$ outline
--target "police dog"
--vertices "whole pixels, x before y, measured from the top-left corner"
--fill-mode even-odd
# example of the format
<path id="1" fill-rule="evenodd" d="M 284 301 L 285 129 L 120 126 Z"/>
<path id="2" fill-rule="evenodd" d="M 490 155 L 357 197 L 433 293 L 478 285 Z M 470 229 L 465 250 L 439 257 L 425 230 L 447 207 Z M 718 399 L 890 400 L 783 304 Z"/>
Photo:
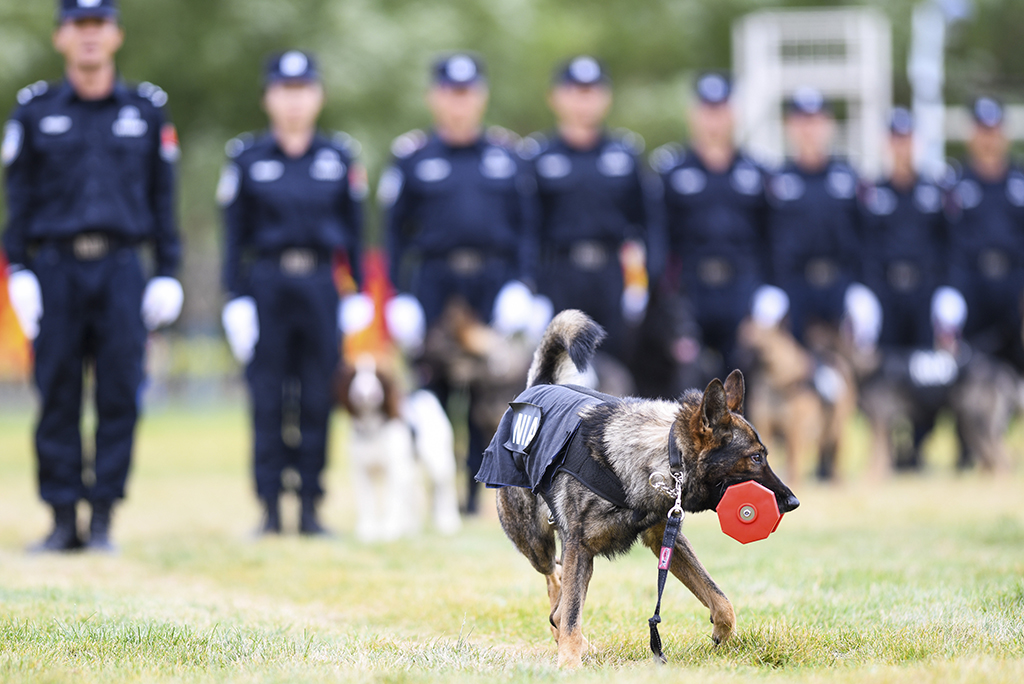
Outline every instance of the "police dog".
<path id="1" fill-rule="evenodd" d="M 767 451 L 751 424 L 743 417 L 744 385 L 742 374 L 735 370 L 724 383 L 715 378 L 703 392 L 688 389 L 677 402 L 614 397 L 580 411 L 580 433 L 591 458 L 620 479 L 629 507 L 618 507 L 596 494 L 567 472 L 556 472 L 544 497 L 520 487 L 504 487 L 497 492 L 498 516 L 506 534 L 537 571 L 545 576 L 551 609 L 549 620 L 558 647 L 558 666 L 577 667 L 588 644 L 582 633 L 582 610 L 596 555 L 611 557 L 627 552 L 638 538 L 658 556 L 672 499 L 651 485 L 652 474 L 669 475 L 669 439 L 674 440 L 683 460 L 682 508 L 689 513 L 715 509 L 729 485 L 753 479 L 774 492 L 781 512 L 793 511 L 800 502 L 768 466 Z M 536 351 L 526 385 L 570 384 L 584 372 L 605 332 L 581 311 L 567 310 L 554 317 Z M 706 572 L 686 538 L 678 536 L 669 569 L 710 611 L 715 643 L 729 639 L 735 628 L 735 615 L 731 603 Z M 560 559 L 556 554 L 556 532 L 563 546 Z"/>

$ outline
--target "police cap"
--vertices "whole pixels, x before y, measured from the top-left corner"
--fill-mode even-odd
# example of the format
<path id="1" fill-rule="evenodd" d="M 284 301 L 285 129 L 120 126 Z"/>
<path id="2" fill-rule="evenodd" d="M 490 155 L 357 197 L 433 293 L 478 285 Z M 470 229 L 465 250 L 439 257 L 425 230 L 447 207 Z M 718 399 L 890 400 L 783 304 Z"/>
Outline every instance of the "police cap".
<path id="1" fill-rule="evenodd" d="M 585 55 L 579 55 L 562 63 L 555 69 L 553 81 L 555 85 L 598 86 L 608 86 L 612 83 L 606 68 L 600 61 L 593 57 Z"/>
<path id="2" fill-rule="evenodd" d="M 891 135 L 895 136 L 904 137 L 912 135 L 914 130 L 914 122 L 912 113 L 907 109 L 903 107 L 895 107 L 891 113 L 889 123 L 889 130 Z"/>
<path id="3" fill-rule="evenodd" d="M 983 96 L 975 99 L 971 107 L 973 118 L 976 124 L 988 128 L 996 128 L 1002 125 L 1004 118 L 1004 109 L 1002 103 L 993 97 L 987 96 Z"/>
<path id="4" fill-rule="evenodd" d="M 732 85 L 729 79 L 723 74 L 716 72 L 709 72 L 701 75 L 697 80 L 695 88 L 696 95 L 702 104 L 714 106 L 720 105 L 729 101 L 732 91 Z"/>
<path id="5" fill-rule="evenodd" d="M 61 24 L 66 21 L 89 18 L 114 19 L 119 19 L 119 12 L 117 0 L 58 0 L 57 19 Z"/>
<path id="6" fill-rule="evenodd" d="M 486 83 L 486 73 L 482 59 L 477 55 L 467 52 L 461 52 L 442 55 L 432 65 L 432 80 L 435 85 L 454 87 L 469 87 Z"/>
<path id="7" fill-rule="evenodd" d="M 831 112 L 820 90 L 807 86 L 803 86 L 796 89 L 786 103 L 786 109 L 788 114 L 797 115 L 812 116 L 822 114 L 830 114 Z"/>
<path id="8" fill-rule="evenodd" d="M 311 54 L 298 50 L 291 50 L 271 56 L 267 61 L 265 75 L 265 85 L 288 81 L 295 82 L 315 83 L 320 81 L 320 76 L 315 59 Z"/>

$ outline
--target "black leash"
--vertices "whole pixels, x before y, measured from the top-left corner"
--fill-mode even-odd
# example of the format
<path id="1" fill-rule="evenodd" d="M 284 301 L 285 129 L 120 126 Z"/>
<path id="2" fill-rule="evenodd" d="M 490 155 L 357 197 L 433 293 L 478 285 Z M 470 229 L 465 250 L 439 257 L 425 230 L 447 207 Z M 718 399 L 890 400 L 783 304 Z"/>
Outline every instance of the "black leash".
<path id="1" fill-rule="evenodd" d="M 670 488 L 664 481 L 664 477 L 657 473 L 651 474 L 650 485 L 675 498 L 675 504 L 668 514 L 659 557 L 658 592 L 657 604 L 653 616 L 649 618 L 650 638 L 650 645 L 652 652 L 659 663 L 666 663 L 667 659 L 662 650 L 662 643 L 657 625 L 661 622 L 660 612 L 663 593 L 674 549 L 685 514 L 681 506 L 682 498 L 683 471 L 682 457 L 674 438 L 675 421 L 669 435 L 669 464 L 674 486 Z"/>

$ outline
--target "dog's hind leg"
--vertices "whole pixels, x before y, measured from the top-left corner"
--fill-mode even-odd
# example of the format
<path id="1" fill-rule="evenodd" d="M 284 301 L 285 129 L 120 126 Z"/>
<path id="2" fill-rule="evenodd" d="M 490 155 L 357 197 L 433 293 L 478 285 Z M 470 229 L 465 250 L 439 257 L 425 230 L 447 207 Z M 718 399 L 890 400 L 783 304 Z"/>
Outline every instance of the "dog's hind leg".
<path id="1" fill-rule="evenodd" d="M 586 551 L 578 539 L 564 540 L 563 569 L 561 580 L 561 597 L 552 616 L 552 623 L 557 626 L 558 660 L 558 667 L 576 668 L 581 665 L 582 655 L 587 649 L 589 645 L 582 632 L 582 611 L 593 570 L 593 555 Z"/>
<path id="2" fill-rule="evenodd" d="M 516 547 L 530 562 L 534 569 L 545 576 L 552 616 L 557 608 L 561 591 L 561 564 L 557 561 L 555 528 L 549 521 L 550 510 L 541 498 L 522 488 L 508 487 L 497 490 L 497 508 L 499 519 L 506 534 Z M 552 620 L 552 628 L 555 640 L 559 637 L 556 623 Z"/>
<path id="3" fill-rule="evenodd" d="M 670 567 L 671 573 L 685 585 L 710 611 L 711 621 L 714 626 L 712 636 L 715 643 L 722 643 L 732 636 L 735 626 L 735 613 L 730 601 L 713 580 L 697 557 L 685 536 L 679 534 L 673 552 Z M 643 543 L 659 556 L 665 527 L 663 523 L 646 530 L 642 537 Z"/>

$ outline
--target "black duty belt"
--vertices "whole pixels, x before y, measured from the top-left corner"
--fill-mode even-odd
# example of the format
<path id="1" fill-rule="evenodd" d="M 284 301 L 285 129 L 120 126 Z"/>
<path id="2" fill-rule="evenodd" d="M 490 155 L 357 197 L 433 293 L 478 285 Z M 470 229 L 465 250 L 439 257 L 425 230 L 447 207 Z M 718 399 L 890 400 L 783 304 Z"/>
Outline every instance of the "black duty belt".
<path id="1" fill-rule="evenodd" d="M 722 287 L 731 283 L 735 276 L 735 269 L 732 263 L 728 259 L 721 257 L 707 257 L 700 260 L 697 265 L 697 274 L 701 283 L 710 287 Z"/>
<path id="2" fill-rule="evenodd" d="M 289 247 L 276 252 L 265 253 L 262 258 L 276 264 L 282 274 L 292 277 L 303 277 L 311 275 L 320 267 L 330 263 L 331 256 L 327 250 L 304 247 Z"/>
<path id="3" fill-rule="evenodd" d="M 594 240 L 577 240 L 557 249 L 558 256 L 562 259 L 566 259 L 576 268 L 583 271 L 598 271 L 604 268 L 617 252 L 617 246 L 604 241 Z"/>
<path id="4" fill-rule="evenodd" d="M 87 231 L 64 239 L 54 240 L 49 243 L 55 246 L 62 252 L 69 254 L 79 261 L 95 261 L 103 259 L 113 252 L 124 247 L 130 247 L 134 244 L 119 236 L 110 233 L 97 231 Z"/>
<path id="5" fill-rule="evenodd" d="M 896 260 L 888 264 L 886 268 L 886 280 L 889 286 L 894 290 L 898 292 L 909 292 L 915 290 L 921 285 L 922 279 L 922 270 L 917 264 L 906 260 Z"/>
<path id="6" fill-rule="evenodd" d="M 988 280 L 1002 280 L 1007 277 L 1013 264 L 1009 254 L 1005 251 L 1000 249 L 985 249 L 979 253 L 977 261 L 977 267 L 980 274 Z"/>
<path id="7" fill-rule="evenodd" d="M 809 259 L 806 263 L 804 271 L 806 282 L 812 286 L 819 289 L 828 287 L 832 285 L 838 280 L 840 273 L 840 269 L 838 264 L 834 259 L 820 257 Z"/>

